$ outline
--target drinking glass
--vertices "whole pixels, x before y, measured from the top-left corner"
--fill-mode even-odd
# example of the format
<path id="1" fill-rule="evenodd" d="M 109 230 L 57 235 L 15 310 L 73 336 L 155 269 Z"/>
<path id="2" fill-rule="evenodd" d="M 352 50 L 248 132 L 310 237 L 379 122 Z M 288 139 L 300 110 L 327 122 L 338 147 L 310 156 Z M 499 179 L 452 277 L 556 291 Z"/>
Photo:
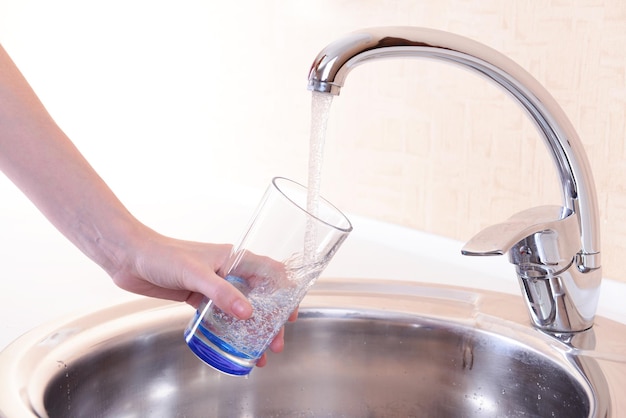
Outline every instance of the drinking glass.
<path id="1" fill-rule="evenodd" d="M 307 291 L 319 276 L 352 230 L 352 225 L 343 213 L 322 197 L 308 195 L 307 188 L 289 179 L 276 177 L 271 182 L 241 239 L 234 247 L 228 260 L 218 273 L 243 293 L 254 307 L 252 317 L 246 320 L 240 320 L 223 312 L 208 297 L 203 300 L 185 331 L 185 340 L 192 351 L 207 364 L 224 373 L 232 375 L 247 375 L 304 297 Z"/>

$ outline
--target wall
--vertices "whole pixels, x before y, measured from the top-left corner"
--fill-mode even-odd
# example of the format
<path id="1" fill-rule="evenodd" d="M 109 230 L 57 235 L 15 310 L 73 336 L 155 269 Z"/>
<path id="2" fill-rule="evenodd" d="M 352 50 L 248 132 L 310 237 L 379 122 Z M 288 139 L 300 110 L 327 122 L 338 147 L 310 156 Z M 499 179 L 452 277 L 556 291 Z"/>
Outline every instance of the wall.
<path id="1" fill-rule="evenodd" d="M 620 259 L 626 248 L 626 40 L 626 3 L 621 0 L 531 1 L 300 0 L 219 2 L 185 0 L 177 2 L 115 0 L 96 5 L 76 0 L 0 0 L 0 39 L 36 89 L 52 114 L 131 210 L 154 227 L 153 207 L 202 200 L 219 205 L 224 181 L 262 189 L 272 175 L 281 174 L 306 182 L 310 95 L 305 89 L 307 69 L 320 48 L 344 33 L 366 26 L 413 25 L 452 31 L 476 39 L 508 55 L 535 76 L 562 105 L 585 144 L 597 184 L 602 225 L 604 276 L 626 281 Z M 355 69 L 333 105 L 327 141 L 322 185 L 324 194 L 344 210 L 463 240 L 484 227 L 534 205 L 561 203 L 554 170 L 534 127 L 506 96 L 474 75 L 433 62 L 404 60 L 377 63 Z M 3 203 L 24 199 L 2 178 Z"/>

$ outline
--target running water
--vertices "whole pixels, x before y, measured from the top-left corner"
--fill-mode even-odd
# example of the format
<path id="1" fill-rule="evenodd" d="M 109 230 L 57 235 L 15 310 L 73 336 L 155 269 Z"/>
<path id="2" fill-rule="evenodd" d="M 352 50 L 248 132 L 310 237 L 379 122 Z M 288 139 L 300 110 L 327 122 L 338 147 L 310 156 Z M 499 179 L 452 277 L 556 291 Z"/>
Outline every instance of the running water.
<path id="1" fill-rule="evenodd" d="M 239 321 L 215 308 L 210 322 L 206 323 L 210 331 L 221 336 L 222 344 L 227 343 L 221 348 L 226 348 L 230 351 L 253 358 L 261 355 L 271 340 L 299 303 L 309 286 L 301 286 L 301 284 L 311 282 L 311 277 L 317 277 L 328 263 L 329 259 L 318 259 L 316 245 L 316 220 L 312 217 L 308 217 L 306 226 L 303 258 L 286 263 L 289 280 L 300 285 L 289 286 L 273 283 L 273 278 L 267 278 L 267 285 L 257 286 L 252 290 L 246 287 L 245 282 L 232 276 L 226 278 L 246 295 L 252 304 L 255 313 L 251 319 L 244 321 Z M 320 186 L 324 144 L 332 99 L 332 95 L 313 91 L 311 109 L 311 126 L 308 174 L 307 211 L 316 218 L 319 214 Z"/>
<path id="2" fill-rule="evenodd" d="M 308 180 L 307 211 L 314 216 L 318 217 L 318 210 L 320 195 L 321 173 L 323 158 L 323 152 L 327 126 L 332 102 L 332 95 L 326 93 L 312 92 L 310 144 L 309 153 Z M 316 262 L 315 258 L 316 233 L 314 227 L 314 219 L 308 219 L 305 237 L 305 248 L 304 255 L 307 262 Z"/>
<path id="3" fill-rule="evenodd" d="M 312 216 L 307 217 L 304 241 L 304 254 L 297 254 L 285 262 L 286 283 L 280 282 L 281 276 L 259 276 L 260 283 L 252 286 L 243 278 L 229 275 L 225 278 L 243 293 L 249 300 L 253 308 L 253 316 L 246 320 L 238 320 L 224 312 L 207 299 L 203 303 L 198 309 L 195 316 L 185 331 L 185 338 L 190 348 L 208 364 L 228 374 L 247 375 L 256 361 L 266 349 L 274 337 L 300 302 L 308 289 L 330 261 L 332 255 L 318 249 L 317 227 L 320 223 L 316 220 L 319 216 L 321 174 L 324 143 L 332 99 L 332 95 L 314 92 L 312 97 L 311 116 L 311 127 L 307 201 L 306 209 Z"/>

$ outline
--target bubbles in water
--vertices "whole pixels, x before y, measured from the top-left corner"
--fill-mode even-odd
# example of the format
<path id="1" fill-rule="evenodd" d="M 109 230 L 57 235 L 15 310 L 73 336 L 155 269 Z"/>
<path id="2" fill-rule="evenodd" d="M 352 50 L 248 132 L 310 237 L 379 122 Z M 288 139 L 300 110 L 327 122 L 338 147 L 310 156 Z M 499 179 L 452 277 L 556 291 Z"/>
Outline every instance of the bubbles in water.
<path id="1" fill-rule="evenodd" d="M 279 284 L 274 282 L 271 276 L 264 285 L 247 288 L 245 281 L 239 278 L 230 276 L 226 278 L 229 282 L 236 282 L 238 286 L 248 298 L 253 308 L 253 316 L 246 320 L 239 320 L 225 313 L 214 305 L 210 308 L 213 310 L 212 314 L 205 315 L 203 326 L 209 331 L 220 338 L 224 342 L 237 351 L 253 358 L 260 356 L 300 302 L 307 289 L 302 283 L 312 284 L 312 277 L 316 277 L 328 262 L 328 260 L 323 260 L 311 266 L 302 266 L 302 259 L 293 261 L 296 267 L 292 268 L 287 263 L 287 281 Z"/>
<path id="2" fill-rule="evenodd" d="M 328 259 L 318 260 L 316 254 L 316 242 L 315 219 L 309 216 L 303 244 L 304 257 L 298 260 L 287 260 L 288 279 L 293 286 L 269 282 L 262 285 L 257 285 L 252 289 L 247 288 L 245 281 L 232 277 L 228 278 L 249 300 L 253 308 L 253 316 L 247 320 L 238 320 L 225 313 L 214 305 L 210 308 L 214 312 L 206 315 L 202 325 L 233 349 L 253 358 L 260 356 L 297 306 L 313 281 L 328 263 Z M 316 217 L 319 210 L 321 172 L 326 131 L 333 95 L 314 92 L 312 98 L 308 189 L 307 200 L 307 211 Z M 290 261 L 294 261 L 290 269 Z"/>

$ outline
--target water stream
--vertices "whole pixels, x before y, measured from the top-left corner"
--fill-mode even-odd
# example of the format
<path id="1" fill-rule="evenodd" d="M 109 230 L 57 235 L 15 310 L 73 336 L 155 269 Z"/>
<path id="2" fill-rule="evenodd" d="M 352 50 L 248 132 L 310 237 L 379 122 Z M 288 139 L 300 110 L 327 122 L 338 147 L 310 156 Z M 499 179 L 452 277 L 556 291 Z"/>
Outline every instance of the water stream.
<path id="1" fill-rule="evenodd" d="M 318 216 L 321 182 L 321 172 L 323 160 L 323 153 L 327 127 L 333 95 L 324 93 L 312 92 L 311 115 L 310 142 L 309 154 L 308 181 L 307 211 L 316 217 Z M 314 219 L 309 218 L 305 235 L 305 255 L 306 265 L 310 262 L 315 262 L 315 255 L 316 235 Z"/>

